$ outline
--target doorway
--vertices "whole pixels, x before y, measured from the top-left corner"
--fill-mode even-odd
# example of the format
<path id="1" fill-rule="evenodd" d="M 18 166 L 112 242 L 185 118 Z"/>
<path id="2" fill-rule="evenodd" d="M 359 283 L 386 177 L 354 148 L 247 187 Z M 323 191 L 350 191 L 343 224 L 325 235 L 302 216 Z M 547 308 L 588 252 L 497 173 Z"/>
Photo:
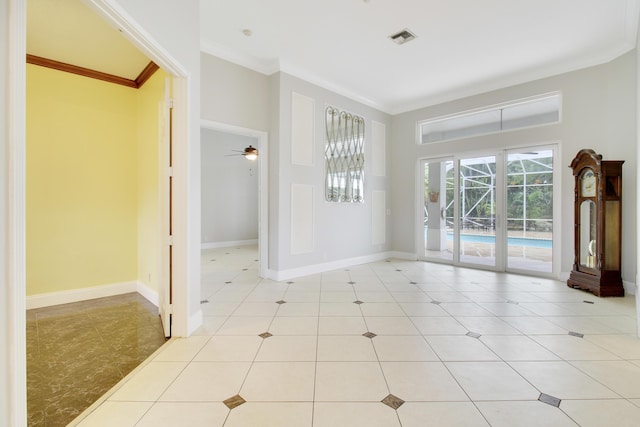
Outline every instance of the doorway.
<path id="1" fill-rule="evenodd" d="M 557 146 L 545 146 L 492 151 L 474 155 L 460 154 L 443 158 L 424 159 L 420 161 L 419 176 L 421 190 L 419 198 L 419 259 L 448 263 L 458 266 L 549 276 L 556 275 L 556 246 L 554 236 L 554 207 L 558 205 L 554 190 Z"/>
<path id="2" fill-rule="evenodd" d="M 259 275 L 263 278 L 271 278 L 271 273 L 269 268 L 268 209 L 268 136 L 267 132 L 206 120 L 201 120 L 201 132 L 212 131 L 229 135 L 233 138 L 235 136 L 246 142 L 255 141 L 258 152 L 258 156 L 255 164 L 255 168 L 245 165 L 249 174 L 253 173 L 257 173 L 257 190 L 258 196 L 257 211 Z M 241 154 L 236 151 L 242 151 L 243 147 L 237 146 L 235 150 L 222 155 L 230 155 Z M 202 242 L 206 242 L 205 236 L 206 228 L 204 225 L 205 218 L 201 219 L 203 224 L 202 229 L 203 231 Z M 202 189 L 207 183 L 201 182 Z M 221 200 L 217 203 L 224 204 L 225 200 Z M 250 162 L 250 160 L 240 158 L 245 162 Z M 203 199 L 203 216 L 205 207 Z M 202 177 L 204 177 L 205 173 L 203 168 Z"/>

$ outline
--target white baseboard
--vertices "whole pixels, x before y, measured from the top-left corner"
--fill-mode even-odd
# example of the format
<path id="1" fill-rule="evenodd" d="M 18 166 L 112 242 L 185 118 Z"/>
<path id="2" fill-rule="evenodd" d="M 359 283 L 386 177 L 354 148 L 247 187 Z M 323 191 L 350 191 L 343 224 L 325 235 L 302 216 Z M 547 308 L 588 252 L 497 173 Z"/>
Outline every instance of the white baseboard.
<path id="1" fill-rule="evenodd" d="M 190 336 L 202 325 L 203 321 L 203 313 L 201 309 L 199 309 L 194 314 L 190 316 L 188 322 L 187 335 Z M 172 335 L 175 336 L 177 335 Z"/>
<path id="2" fill-rule="evenodd" d="M 258 239 L 252 239 L 248 240 L 227 241 L 219 242 L 213 242 L 201 243 L 201 250 L 208 249 L 213 249 L 229 247 L 237 246 L 256 245 L 258 244 Z"/>
<path id="3" fill-rule="evenodd" d="M 126 293 L 137 292 L 157 307 L 159 299 L 157 292 L 139 281 L 129 281 L 86 288 L 26 296 L 26 309 L 32 309 L 58 305 L 124 294 Z"/>
<path id="4" fill-rule="evenodd" d="M 270 270 L 271 279 L 278 281 L 282 281 L 324 272 L 353 266 L 387 259 L 391 257 L 391 252 L 383 252 L 375 254 L 324 263 L 311 265 L 302 267 L 285 270 Z"/>
<path id="5" fill-rule="evenodd" d="M 157 291 L 151 288 L 142 282 L 137 280 L 136 285 L 136 291 L 150 302 L 157 307 L 159 306 L 159 296 Z"/>
<path id="6" fill-rule="evenodd" d="M 418 259 L 416 254 L 414 253 L 395 251 L 391 251 L 389 256 L 393 258 L 405 260 L 409 260 L 414 261 Z"/>

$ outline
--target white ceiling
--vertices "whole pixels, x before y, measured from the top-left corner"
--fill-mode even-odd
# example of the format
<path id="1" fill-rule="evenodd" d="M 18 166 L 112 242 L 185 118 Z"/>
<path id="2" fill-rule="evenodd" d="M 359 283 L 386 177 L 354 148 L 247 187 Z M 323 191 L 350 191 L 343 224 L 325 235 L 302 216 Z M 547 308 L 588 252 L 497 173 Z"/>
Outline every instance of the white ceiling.
<path id="1" fill-rule="evenodd" d="M 393 114 L 606 62 L 635 47 L 640 0 L 261 0 L 200 0 L 201 50 L 266 74 L 281 70 Z M 85 5 L 82 0 L 27 0 L 27 50 L 30 54 L 108 73 L 134 80 L 150 61 L 120 34 Z M 387 36 L 406 28 L 414 32 L 418 38 L 403 45 L 396 45 Z M 250 37 L 243 34 L 244 28 L 253 31 Z"/>
<path id="2" fill-rule="evenodd" d="M 267 74 L 281 70 L 393 114 L 466 96 L 607 62 L 635 47 L 640 7 L 637 0 L 274 0 L 200 0 L 201 50 Z M 403 45 L 396 45 L 387 37 L 406 28 L 415 33 L 418 38 Z M 243 35 L 245 29 L 251 30 L 252 36 Z"/>

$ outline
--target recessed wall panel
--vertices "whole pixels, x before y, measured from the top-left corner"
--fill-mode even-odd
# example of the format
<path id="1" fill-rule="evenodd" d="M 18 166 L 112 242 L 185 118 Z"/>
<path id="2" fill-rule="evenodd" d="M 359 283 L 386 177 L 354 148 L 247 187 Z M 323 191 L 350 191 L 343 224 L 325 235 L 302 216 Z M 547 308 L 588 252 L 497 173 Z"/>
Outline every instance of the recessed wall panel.
<path id="1" fill-rule="evenodd" d="M 386 176 L 386 126 L 382 123 L 372 121 L 372 176 Z"/>
<path id="2" fill-rule="evenodd" d="M 291 255 L 313 252 L 314 246 L 313 226 L 314 222 L 313 211 L 313 199 L 314 187 L 310 185 L 298 184 L 292 184 L 291 189 Z"/>
<path id="3" fill-rule="evenodd" d="M 291 113 L 292 127 L 291 150 L 291 160 L 292 164 L 306 166 L 313 166 L 314 162 L 313 152 L 315 127 L 314 125 L 315 103 L 314 99 L 292 92 L 292 108 Z"/>
<path id="4" fill-rule="evenodd" d="M 375 245 L 384 244 L 386 241 L 386 191 L 372 191 L 372 244 Z"/>

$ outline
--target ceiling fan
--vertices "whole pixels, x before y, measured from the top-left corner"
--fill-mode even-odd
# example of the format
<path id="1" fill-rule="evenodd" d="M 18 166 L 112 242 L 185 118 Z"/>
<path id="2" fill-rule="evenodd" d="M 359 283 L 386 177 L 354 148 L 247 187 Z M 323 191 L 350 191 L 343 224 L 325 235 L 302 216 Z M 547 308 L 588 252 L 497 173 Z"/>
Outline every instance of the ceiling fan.
<path id="1" fill-rule="evenodd" d="M 227 155 L 227 157 L 230 156 L 236 156 L 241 155 L 245 157 L 246 159 L 251 160 L 255 160 L 258 156 L 258 149 L 249 145 L 248 147 L 244 148 L 245 149 L 241 151 L 239 150 L 231 150 L 240 154 L 235 154 Z"/>

